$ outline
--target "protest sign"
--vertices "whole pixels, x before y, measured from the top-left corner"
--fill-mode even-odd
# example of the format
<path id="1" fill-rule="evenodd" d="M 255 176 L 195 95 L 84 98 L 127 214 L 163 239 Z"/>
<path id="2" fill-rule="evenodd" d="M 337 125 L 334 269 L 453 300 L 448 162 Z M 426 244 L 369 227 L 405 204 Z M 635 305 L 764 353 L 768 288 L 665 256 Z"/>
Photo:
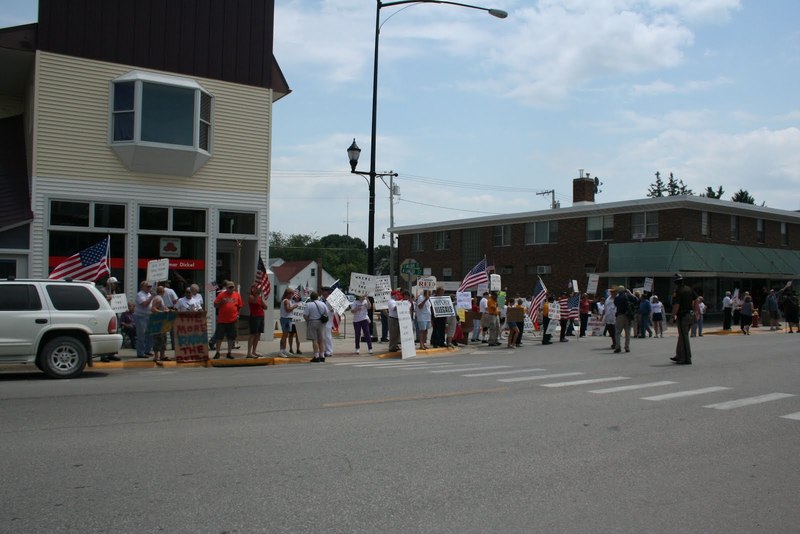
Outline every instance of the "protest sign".
<path id="1" fill-rule="evenodd" d="M 118 314 L 123 313 L 127 311 L 127 296 L 124 294 L 113 294 L 111 298 L 110 304 L 113 311 Z"/>
<path id="2" fill-rule="evenodd" d="M 306 304 L 305 302 L 299 302 L 297 307 L 292 311 L 292 323 L 302 323 L 305 321 L 304 316 Z"/>
<path id="3" fill-rule="evenodd" d="M 506 300 L 507 296 L 506 292 L 502 291 L 499 291 L 497 297 L 498 308 L 503 308 L 506 304 Z"/>
<path id="4" fill-rule="evenodd" d="M 169 259 L 165 258 L 166 259 L 152 260 L 148 261 L 147 266 L 147 280 L 154 283 L 167 280 L 169 271 Z"/>
<path id="5" fill-rule="evenodd" d="M 371 296 L 375 294 L 376 281 L 374 276 L 372 275 L 360 273 L 351 273 L 350 285 L 349 286 L 349 291 L 354 294 L 359 296 L 364 295 Z"/>
<path id="6" fill-rule="evenodd" d="M 471 309 L 472 305 L 471 294 L 468 290 L 467 292 L 456 292 L 457 303 L 457 307 L 461 309 Z"/>
<path id="7" fill-rule="evenodd" d="M 326 300 L 328 304 L 330 304 L 336 314 L 340 316 L 350 307 L 350 302 L 344 293 L 337 287 L 329 296 Z"/>
<path id="8" fill-rule="evenodd" d="M 590 274 L 588 279 L 587 292 L 589 294 L 596 295 L 597 290 L 599 281 L 599 274 Z"/>
<path id="9" fill-rule="evenodd" d="M 206 313 L 202 311 L 197 312 L 178 312 L 174 320 L 173 327 L 173 337 L 175 345 L 175 357 L 177 362 L 195 362 L 208 360 L 208 337 Z"/>
<path id="10" fill-rule="evenodd" d="M 378 310 L 388 309 L 388 302 L 391 297 L 391 290 L 376 290 L 374 298 L 375 309 Z"/>
<path id="11" fill-rule="evenodd" d="M 450 297 L 444 296 L 432 296 L 430 299 L 432 306 L 434 317 L 445 317 L 454 316 L 455 312 Z"/>
<path id="12" fill-rule="evenodd" d="M 401 346 L 401 358 L 405 359 L 416 357 L 416 350 L 414 330 L 410 310 L 410 302 L 406 301 L 397 302 L 398 323 L 399 322 Z"/>
<path id="13" fill-rule="evenodd" d="M 436 277 L 432 276 L 420 277 L 417 282 L 417 286 L 420 291 L 425 290 L 432 290 L 436 289 L 437 281 Z"/>
<path id="14" fill-rule="evenodd" d="M 573 292 L 578 293 L 580 292 L 577 280 L 573 279 L 572 282 L 572 288 Z"/>
<path id="15" fill-rule="evenodd" d="M 484 293 L 489 291 L 489 287 L 488 284 L 482 283 L 484 284 L 479 284 L 476 291 L 476 296 L 481 297 L 482 297 Z"/>
<path id="16" fill-rule="evenodd" d="M 380 275 L 374 277 L 375 287 L 375 292 L 387 291 L 391 291 L 391 280 L 390 276 L 386 275 Z"/>
<path id="17" fill-rule="evenodd" d="M 501 275 L 497 274 L 490 274 L 490 291 L 500 291 L 502 286 L 501 281 Z"/>
<path id="18" fill-rule="evenodd" d="M 652 277 L 646 277 L 644 280 L 644 284 L 643 286 L 644 292 L 652 293 L 654 280 Z"/>
<path id="19" fill-rule="evenodd" d="M 167 312 L 155 312 L 150 315 L 146 331 L 146 335 L 151 335 L 170 332 L 172 328 L 177 312 L 173 311 Z"/>
<path id="20" fill-rule="evenodd" d="M 525 312 L 523 308 L 511 307 L 507 308 L 506 316 L 507 322 L 520 323 L 524 321 L 525 316 Z"/>

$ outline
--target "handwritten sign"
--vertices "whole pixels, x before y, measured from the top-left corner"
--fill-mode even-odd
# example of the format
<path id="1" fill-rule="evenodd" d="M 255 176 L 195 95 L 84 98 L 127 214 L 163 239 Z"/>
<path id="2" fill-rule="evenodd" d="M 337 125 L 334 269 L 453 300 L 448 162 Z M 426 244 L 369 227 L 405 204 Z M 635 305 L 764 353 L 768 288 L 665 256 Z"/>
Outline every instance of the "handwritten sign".
<path id="1" fill-rule="evenodd" d="M 433 296 L 429 299 L 432 305 L 433 313 L 435 317 L 447 317 L 454 316 L 455 312 L 450 297 L 444 296 Z"/>
<path id="2" fill-rule="evenodd" d="M 340 316 L 350 307 L 350 302 L 347 298 L 345 294 L 337 287 L 329 296 L 326 300 L 328 304 L 330 304 L 336 314 Z"/>
<path id="3" fill-rule="evenodd" d="M 501 275 L 497 274 L 490 274 L 490 291 L 500 291 L 502 286 L 501 281 Z"/>
<path id="4" fill-rule="evenodd" d="M 647 277 L 644 279 L 644 283 L 643 288 L 644 292 L 652 293 L 654 280 L 652 277 Z"/>
<path id="5" fill-rule="evenodd" d="M 375 294 L 376 281 L 374 276 L 366 274 L 353 272 L 351 275 L 349 289 L 351 293 L 361 296 L 362 295 L 371 296 Z"/>
<path id="6" fill-rule="evenodd" d="M 177 312 L 173 311 L 163 312 L 152 313 L 149 318 L 146 335 L 151 335 L 170 332 L 172 328 Z"/>
<path id="7" fill-rule="evenodd" d="M 292 314 L 292 323 L 301 323 L 305 322 L 304 316 L 305 312 L 306 304 L 305 302 L 299 302 L 297 307 L 293 309 Z"/>
<path id="8" fill-rule="evenodd" d="M 175 353 L 176 361 L 184 363 L 192 362 L 196 362 L 208 360 L 208 336 L 206 314 L 201 311 L 199 312 L 178 312 L 173 323 L 173 337 L 175 344 Z"/>
<path id="9" fill-rule="evenodd" d="M 165 258 L 166 259 L 150 260 L 147 265 L 147 275 L 146 279 L 151 282 L 156 282 L 168 280 L 169 266 L 169 259 Z"/>
<path id="10" fill-rule="evenodd" d="M 457 307 L 461 309 L 471 309 L 472 307 L 471 293 L 469 291 L 465 292 L 456 292 L 457 303 Z"/>
<path id="11" fill-rule="evenodd" d="M 391 290 L 376 290 L 374 298 L 375 309 L 378 310 L 388 309 L 388 302 L 391 297 Z"/>
<path id="12" fill-rule="evenodd" d="M 599 274 L 592 273 L 594 274 L 590 274 L 588 278 L 587 291 L 588 294 L 596 295 L 599 281 Z"/>
<path id="13" fill-rule="evenodd" d="M 391 291 L 391 280 L 390 276 L 386 275 L 383 275 L 374 277 L 375 285 L 375 292 Z"/>
<path id="14" fill-rule="evenodd" d="M 113 311 L 118 314 L 126 312 L 128 308 L 127 305 L 127 296 L 124 294 L 113 294 L 111 298 L 110 304 Z"/>
<path id="15" fill-rule="evenodd" d="M 509 307 L 507 310 L 507 321 L 517 323 L 524 321 L 525 313 L 523 308 Z"/>
<path id="16" fill-rule="evenodd" d="M 416 356 L 416 350 L 414 329 L 411 317 L 410 306 L 410 302 L 406 301 L 397 302 L 397 309 L 401 343 L 401 359 L 408 359 Z"/>

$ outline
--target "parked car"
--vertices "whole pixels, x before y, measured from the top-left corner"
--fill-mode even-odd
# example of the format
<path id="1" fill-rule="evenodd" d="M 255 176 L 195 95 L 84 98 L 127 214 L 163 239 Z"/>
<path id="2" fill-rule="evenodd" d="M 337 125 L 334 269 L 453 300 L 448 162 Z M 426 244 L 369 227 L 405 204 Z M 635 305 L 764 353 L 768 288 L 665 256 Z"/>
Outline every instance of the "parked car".
<path id="1" fill-rule="evenodd" d="M 92 283 L 66 280 L 26 280 L 4 279 L 0 281 L 0 363 L 33 363 L 51 378 L 71 378 L 80 375 L 93 355 L 116 353 L 121 347 L 122 337 L 117 331 L 117 317 L 102 293 Z"/>

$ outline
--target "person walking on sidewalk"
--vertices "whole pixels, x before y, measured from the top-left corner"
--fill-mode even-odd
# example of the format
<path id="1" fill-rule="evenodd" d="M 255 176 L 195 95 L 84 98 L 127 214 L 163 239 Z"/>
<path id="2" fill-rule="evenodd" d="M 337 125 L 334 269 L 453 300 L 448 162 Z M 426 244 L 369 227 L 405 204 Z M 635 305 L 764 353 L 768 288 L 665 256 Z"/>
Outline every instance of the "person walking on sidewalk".
<path id="1" fill-rule="evenodd" d="M 676 288 L 672 301 L 672 322 L 677 324 L 678 332 L 678 339 L 676 349 L 676 354 L 671 360 L 677 364 L 688 365 L 692 365 L 692 357 L 689 333 L 691 325 L 694 319 L 694 314 L 695 304 L 698 297 L 694 290 L 689 286 L 685 284 L 682 274 L 676 274 L 673 278 Z"/>
<path id="2" fill-rule="evenodd" d="M 228 342 L 227 359 L 233 359 L 232 351 L 237 337 L 237 325 L 240 311 L 244 304 L 240 295 L 236 290 L 235 284 L 231 281 L 226 281 L 225 290 L 220 292 L 216 297 L 214 301 L 214 305 L 217 310 L 217 325 L 215 333 L 216 349 L 213 359 L 219 359 L 220 355 L 219 348 L 222 340 L 226 338 Z"/>

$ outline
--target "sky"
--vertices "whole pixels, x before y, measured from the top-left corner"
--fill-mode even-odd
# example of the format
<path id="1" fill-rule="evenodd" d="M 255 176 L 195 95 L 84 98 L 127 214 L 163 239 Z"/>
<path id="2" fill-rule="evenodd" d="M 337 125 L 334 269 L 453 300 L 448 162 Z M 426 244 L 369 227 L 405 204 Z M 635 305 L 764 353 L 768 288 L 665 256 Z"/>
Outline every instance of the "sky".
<path id="1" fill-rule="evenodd" d="M 581 169 L 602 181 L 596 203 L 645 198 L 658 170 L 665 179 L 671 172 L 697 193 L 722 186 L 726 199 L 742 188 L 768 207 L 800 211 L 800 2 L 793 0 L 492 0 L 478 5 L 506 10 L 510 16 L 501 20 L 481 11 L 439 4 L 417 4 L 381 9 L 376 170 L 398 172 L 393 222 L 396 226 L 549 209 L 553 194 L 562 207 L 571 206 L 572 182 Z M 274 104 L 270 229 L 287 234 L 347 234 L 368 241 L 368 186 L 365 178 L 350 173 L 346 150 L 354 138 L 362 149 L 359 171 L 369 170 L 375 11 L 372 0 L 275 0 L 274 54 L 293 92 Z M 33 22 L 37 17 L 35 0 L 0 0 L 0 27 Z M 389 188 L 379 181 L 376 190 L 376 245 L 389 245 Z"/>

